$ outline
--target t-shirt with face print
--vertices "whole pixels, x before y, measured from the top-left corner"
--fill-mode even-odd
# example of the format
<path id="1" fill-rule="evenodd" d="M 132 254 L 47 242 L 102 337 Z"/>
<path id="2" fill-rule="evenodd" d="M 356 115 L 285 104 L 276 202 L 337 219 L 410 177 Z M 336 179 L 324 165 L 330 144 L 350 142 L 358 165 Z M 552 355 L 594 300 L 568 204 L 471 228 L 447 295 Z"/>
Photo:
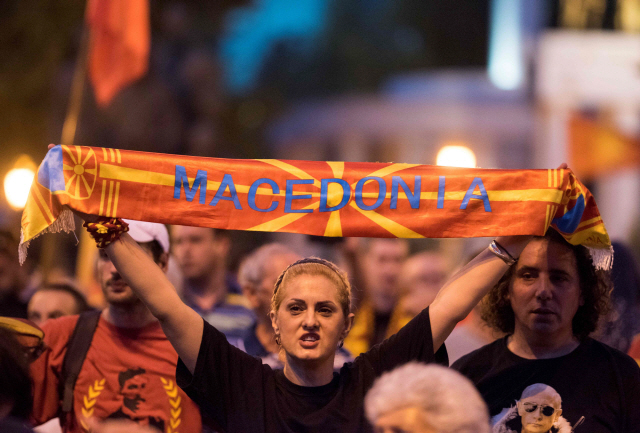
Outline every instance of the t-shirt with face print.
<path id="1" fill-rule="evenodd" d="M 597 433 L 630 432 L 637 430 L 640 425 L 640 369 L 633 359 L 615 349 L 587 337 L 570 354 L 550 359 L 533 360 L 522 358 L 509 351 L 506 336 L 463 357 L 451 366 L 472 380 L 487 403 L 490 411 L 494 433 L 524 432 Z"/>

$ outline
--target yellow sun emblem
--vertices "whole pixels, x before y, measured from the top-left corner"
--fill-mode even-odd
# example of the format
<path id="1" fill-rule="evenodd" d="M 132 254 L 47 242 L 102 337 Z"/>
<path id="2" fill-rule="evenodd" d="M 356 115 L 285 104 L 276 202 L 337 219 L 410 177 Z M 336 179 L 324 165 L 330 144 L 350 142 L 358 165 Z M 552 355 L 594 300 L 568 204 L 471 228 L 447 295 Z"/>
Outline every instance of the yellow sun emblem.
<path id="1" fill-rule="evenodd" d="M 88 199 L 91 195 L 95 185 L 97 174 L 97 160 L 93 149 L 89 148 L 82 148 L 78 146 L 71 148 L 67 146 L 62 146 L 68 157 L 63 164 L 63 170 L 70 173 L 65 173 L 66 184 L 65 189 L 71 198 L 78 200 Z"/>

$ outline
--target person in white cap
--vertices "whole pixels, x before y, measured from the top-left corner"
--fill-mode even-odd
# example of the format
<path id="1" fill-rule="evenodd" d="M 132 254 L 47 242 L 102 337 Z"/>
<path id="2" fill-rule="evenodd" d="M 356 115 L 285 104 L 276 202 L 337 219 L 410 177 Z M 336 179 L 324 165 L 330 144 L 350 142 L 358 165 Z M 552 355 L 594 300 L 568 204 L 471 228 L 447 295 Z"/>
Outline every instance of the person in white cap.
<path id="1" fill-rule="evenodd" d="M 180 425 L 180 431 L 197 432 L 202 430 L 199 408 L 176 386 L 175 373 L 178 356 L 166 337 L 158 321 L 131 289 L 101 249 L 97 265 L 97 277 L 108 305 L 103 311 L 48 320 L 41 326 L 45 333 L 44 340 L 48 348 L 31 366 L 34 388 L 33 422 L 36 426 L 60 415 L 63 432 L 86 432 L 94 419 L 114 419 L 129 420 L 164 431 L 174 431 Z M 168 233 L 164 225 L 137 221 L 128 221 L 130 235 L 157 264 L 166 273 L 170 245 Z"/>

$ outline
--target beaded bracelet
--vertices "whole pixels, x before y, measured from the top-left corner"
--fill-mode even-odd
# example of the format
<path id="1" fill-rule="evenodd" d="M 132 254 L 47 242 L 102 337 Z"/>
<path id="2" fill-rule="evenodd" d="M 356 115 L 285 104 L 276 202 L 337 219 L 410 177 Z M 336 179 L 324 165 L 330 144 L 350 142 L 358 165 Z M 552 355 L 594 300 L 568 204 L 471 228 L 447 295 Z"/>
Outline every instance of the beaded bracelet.
<path id="1" fill-rule="evenodd" d="M 87 228 L 88 232 L 95 241 L 98 248 L 104 248 L 113 242 L 119 239 L 122 234 L 129 231 L 129 225 L 120 218 L 112 218 L 102 217 L 96 222 L 84 222 L 83 227 Z"/>

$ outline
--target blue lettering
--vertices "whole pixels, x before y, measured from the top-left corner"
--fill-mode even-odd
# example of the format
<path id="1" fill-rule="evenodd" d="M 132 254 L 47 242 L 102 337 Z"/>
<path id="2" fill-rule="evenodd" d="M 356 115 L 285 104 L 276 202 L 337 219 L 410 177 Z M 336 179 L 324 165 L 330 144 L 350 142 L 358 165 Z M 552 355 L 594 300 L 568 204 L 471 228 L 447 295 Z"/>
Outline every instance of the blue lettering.
<path id="1" fill-rule="evenodd" d="M 445 176 L 439 176 L 439 185 L 438 189 L 437 206 L 438 209 L 442 209 L 444 207 L 445 185 Z"/>
<path id="2" fill-rule="evenodd" d="M 261 212 L 270 212 L 276 209 L 279 203 L 280 202 L 276 200 L 272 201 L 271 205 L 266 209 L 260 208 L 256 205 L 256 196 L 257 190 L 261 184 L 266 184 L 270 185 L 274 195 L 280 193 L 280 189 L 276 182 L 271 179 L 265 178 L 261 178 L 252 183 L 248 195 L 248 203 L 251 209 Z"/>
<path id="3" fill-rule="evenodd" d="M 459 209 L 466 209 L 470 199 L 478 199 L 483 201 L 485 212 L 492 212 L 487 193 L 482 181 L 480 177 L 475 177 L 473 180 L 465 195 L 461 205 Z M 480 195 L 472 194 L 477 186 L 480 191 Z"/>
<path id="4" fill-rule="evenodd" d="M 347 204 L 350 198 L 351 193 L 350 186 L 346 181 L 342 179 L 333 178 L 331 179 L 321 179 L 321 194 L 319 212 L 330 212 L 339 210 Z M 328 202 L 328 188 L 330 183 L 339 184 L 342 189 L 342 197 L 340 203 L 334 206 L 330 207 L 327 206 Z"/>
<path id="5" fill-rule="evenodd" d="M 312 209 L 292 209 L 292 200 L 308 199 L 312 198 L 312 194 L 305 194 L 293 195 L 293 186 L 296 185 L 312 184 L 315 182 L 311 179 L 303 179 L 299 180 L 286 180 L 285 202 L 285 206 L 284 213 L 312 213 Z"/>
<path id="6" fill-rule="evenodd" d="M 391 196 L 390 209 L 396 209 L 397 205 L 399 190 L 401 186 L 408 199 L 412 209 L 418 209 L 420 204 L 421 184 L 421 176 L 414 176 L 414 192 L 412 193 L 409 187 L 405 181 L 399 176 L 392 176 L 392 189 Z"/>
<path id="7" fill-rule="evenodd" d="M 209 205 L 213 206 L 217 205 L 218 201 L 221 200 L 232 201 L 236 209 L 242 209 L 239 200 L 233 180 L 231 174 L 225 174 L 221 183 L 214 197 L 209 204 Z M 230 193 L 230 197 L 224 196 L 227 188 L 228 188 Z"/>
<path id="8" fill-rule="evenodd" d="M 356 185 L 355 194 L 355 200 L 358 207 L 363 210 L 373 210 L 379 207 L 383 202 L 385 198 L 386 194 L 386 183 L 383 178 L 378 177 L 371 176 L 360 179 Z M 365 183 L 370 180 L 376 181 L 378 184 L 378 197 L 376 201 L 373 205 L 369 206 L 364 203 L 362 195 L 363 193 L 363 188 Z"/>
<path id="9" fill-rule="evenodd" d="M 199 201 L 200 204 L 205 204 L 207 184 L 207 172 L 202 170 L 198 170 L 195 178 L 191 187 L 189 185 L 189 181 L 186 173 L 186 169 L 184 166 L 176 165 L 175 176 L 174 199 L 180 199 L 180 192 L 181 188 L 184 188 L 186 200 L 192 202 L 198 189 L 200 190 Z"/>

